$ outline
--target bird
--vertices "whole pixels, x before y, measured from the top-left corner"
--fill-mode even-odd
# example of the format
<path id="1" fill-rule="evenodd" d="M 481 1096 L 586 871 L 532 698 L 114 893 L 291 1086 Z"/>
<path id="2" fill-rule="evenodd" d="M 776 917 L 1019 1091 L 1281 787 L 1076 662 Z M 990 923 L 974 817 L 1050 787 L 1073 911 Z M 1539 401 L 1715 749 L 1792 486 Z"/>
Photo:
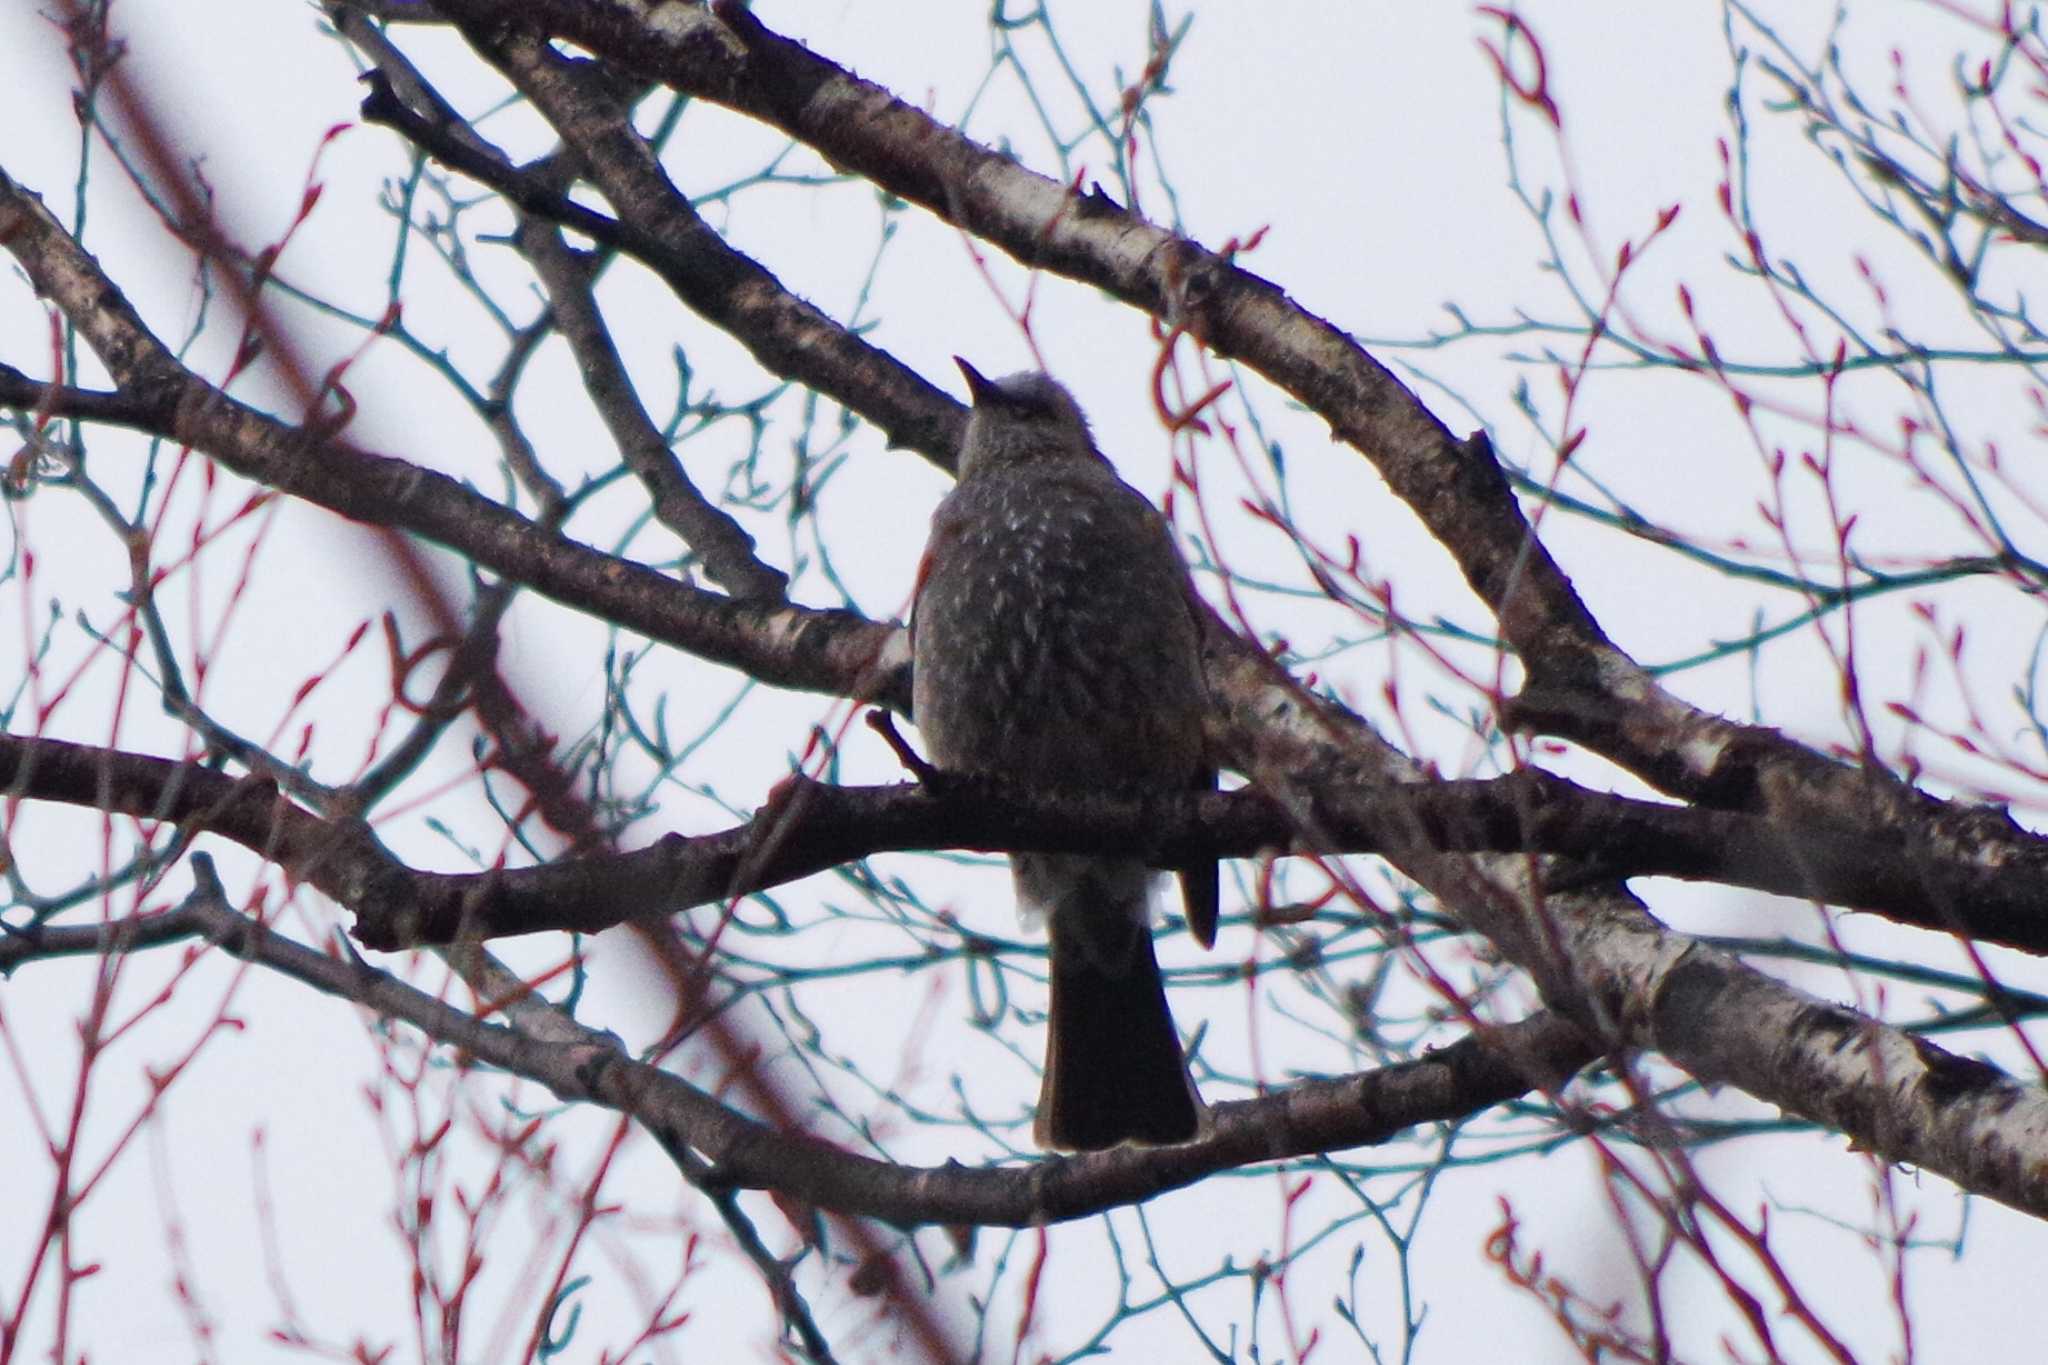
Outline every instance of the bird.
<path id="1" fill-rule="evenodd" d="M 912 718 L 937 770 L 1005 779 L 1039 789 L 1144 795 L 1214 789 L 1217 775 L 1202 740 L 1206 695 L 1197 592 L 1165 518 L 1103 456 L 1069 390 L 1035 370 L 991 380 L 956 356 L 973 400 L 951 490 L 935 510 L 912 604 Z M 1046 1150 L 1098 1151 L 1122 1144 L 1167 1145 L 1197 1138 L 1207 1113 L 1190 1078 L 1153 946 L 1151 904 L 1155 873 L 1137 856 L 1016 853 L 1009 858 L 1020 912 L 1047 930 L 1050 986 L 1045 1061 L 1033 1137 Z M 1178 870 L 1189 927 L 1204 947 L 1213 946 L 1218 914 L 1218 869 L 1214 859 Z"/>

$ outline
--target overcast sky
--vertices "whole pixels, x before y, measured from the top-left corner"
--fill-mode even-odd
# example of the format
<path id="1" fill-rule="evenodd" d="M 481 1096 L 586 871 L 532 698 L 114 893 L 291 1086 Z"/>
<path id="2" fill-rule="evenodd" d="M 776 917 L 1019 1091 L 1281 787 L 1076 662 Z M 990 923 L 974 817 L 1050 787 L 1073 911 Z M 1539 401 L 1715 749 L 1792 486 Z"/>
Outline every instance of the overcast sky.
<path id="1" fill-rule="evenodd" d="M 1455 430 L 1487 424 L 1506 460 L 1550 476 L 1550 441 L 1517 410 L 1517 383 L 1548 422 L 1561 410 L 1553 374 L 1505 359 L 1520 341 L 1398 348 L 1452 327 L 1451 303 L 1477 323 L 1572 315 L 1537 224 L 1512 194 L 1498 85 L 1482 43 L 1500 28 L 1468 6 L 1270 4 L 1197 10 L 1155 121 L 1141 207 L 1212 245 L 1265 232 L 1243 263 L 1368 344 Z M 379 1056 L 357 1011 L 212 960 L 157 1027 L 168 1057 L 229 1002 L 248 1029 L 214 1044 L 87 1210 L 82 1254 L 106 1265 L 84 1293 L 95 1359 L 145 1359 L 156 1342 L 190 1340 L 164 1269 L 168 1189 L 228 1360 L 282 1359 L 256 1226 L 262 1165 L 295 1302 L 325 1332 L 410 1342 L 388 1154 L 361 1091 Z M 1740 288 L 1722 260 L 1733 241 L 1714 199 L 1732 68 L 1723 15 L 1712 8 L 1542 2 L 1519 7 L 1543 38 L 1570 145 L 1567 161 L 1525 109 L 1514 113 L 1518 167 L 1531 197 L 1577 189 L 1588 230 L 1560 229 L 1563 256 L 1587 284 L 1668 205 L 1682 211 L 1630 285 L 1641 325 L 1678 334 L 1681 282 L 1729 349 L 1783 360 L 1790 344 L 1767 299 Z M 130 70 L 217 192 L 221 219 L 252 245 L 285 231 L 311 175 L 325 194 L 280 261 L 280 276 L 373 316 L 383 307 L 392 231 L 376 188 L 407 165 L 391 133 L 348 124 L 360 94 L 347 58 L 306 6 L 234 0 L 206 9 L 131 0 L 116 9 Z M 1032 363 L 995 290 L 1022 299 L 1025 275 L 993 256 L 985 278 L 958 233 L 855 185 L 751 191 L 706 216 L 829 314 L 851 319 L 870 274 L 869 339 L 956 393 L 952 354 L 995 374 Z M 1630 1295 L 1606 1196 L 1582 1144 L 1447 1180 L 1413 1255 L 1417 1294 L 1432 1304 L 1419 1360 L 1566 1358 L 1555 1333 L 1482 1255 L 1504 1193 L 1555 1266 L 1588 1290 Z M 1367 464 L 1254 380 L 1229 412 L 1288 452 L 1287 483 L 1213 445 L 1200 452 L 1221 555 L 1247 576 L 1305 586 L 1299 554 L 1232 504 L 1242 492 L 1285 493 L 1306 537 L 1331 548 L 1352 532 L 1409 617 L 1486 631 L 1486 614 Z M 1765 462 L 1712 390 L 1641 375 L 1605 378 L 1574 420 L 1591 431 L 1566 493 L 1621 500 L 1722 550 L 1764 542 Z M 1087 142 L 1062 167 L 1014 78 L 993 80 L 982 5 L 760 4 L 763 21 L 949 121 L 1049 174 L 1112 180 L 1101 142 Z M 399 598 L 355 530 L 298 507 L 284 511 L 215 656 L 212 700 L 260 735 L 302 681 L 334 659 L 349 631 Z M 1700 1164 L 1740 1211 L 1774 1198 L 1773 1242 L 1834 1330 L 1876 1360 L 1899 1350 L 1877 1267 L 1849 1229 L 1868 1222 L 1869 1168 L 1839 1140 L 1766 1138 L 1710 1150 Z M 832 562 L 773 516 L 758 527 L 770 559 L 807 562 L 800 596 L 900 617 L 942 474 L 862 428 L 826 491 Z M 1543 533 L 1615 640 L 1646 664 L 1678 661 L 1791 605 L 1585 522 L 1551 514 Z M 1167 491 L 1170 450 L 1144 395 L 1156 346 L 1140 316 L 1050 279 L 1035 293 L 1035 334 L 1048 367 L 1074 389 L 1127 479 L 1157 498 Z M 1909 1287 L 1923 1361 L 1991 1359 L 2048 1325 L 2037 1281 L 2048 1231 L 1982 1202 L 1971 1207 L 1966 1259 L 1916 1258 Z M 1779 255 L 1794 255 L 1818 287 L 1879 311 L 1859 261 L 1900 282 L 1919 278 L 1790 123 L 1760 131 L 1751 187 Z M 70 222 L 81 148 L 56 31 L 27 5 L 0 14 L 0 164 Z M 10 503 L 16 536 L 38 554 L 36 584 L 0 585 L 0 668 L 11 681 L 55 602 L 106 623 L 126 572 L 99 525 L 74 503 Z M 495 451 L 473 417 L 390 346 L 356 363 L 354 440 L 499 489 Z M 99 147 L 94 150 L 86 239 L 162 337 L 182 338 L 196 315 L 191 264 Z M 1673 677 L 1686 699 L 1826 743 L 1847 734 L 1820 638 L 1812 636 Z M 603 706 L 603 630 L 523 603 L 508 631 L 505 667 L 547 725 L 573 738 Z M 1410 703 L 1387 706 L 1388 650 L 1358 647 L 1335 657 L 1321 678 L 1449 774 L 1491 772 L 1464 719 L 1413 699 L 1458 692 L 1426 655 L 1403 656 Z M 622 267 L 603 295 L 638 374 L 668 402 L 669 345 L 683 344 L 708 385 L 731 397 L 766 387 L 749 360 Z M 47 1112 L 64 1109 L 90 964 L 48 963 L 0 984 L 0 1007 Z M 1147 1209 L 1155 1238 L 1215 1260 L 1219 1225 L 1243 1229 L 1227 1249 L 1244 1264 L 1283 1240 L 1283 1181 L 1261 1174 L 1167 1195 Z M 1874 562 L 1969 552 L 1969 537 L 1898 469 L 1865 460 L 1844 476 Z M 823 698 L 751 698 L 715 796 L 750 809 L 817 725 L 846 715 Z M 1932 106 L 1958 35 L 1919 6 L 1869 6 L 1884 22 L 1849 28 L 1850 63 L 1882 94 L 1894 47 Z M 1053 4 L 1068 60 L 1099 95 L 1144 63 L 1147 6 L 1127 3 Z M 678 182 L 700 194 L 756 169 L 781 140 L 736 116 L 692 110 L 668 162 Z M 2041 627 L 2003 598 L 1964 595 L 1976 670 L 2001 733 L 2024 728 L 2009 696 Z M 730 1257 L 691 1297 L 693 1358 L 713 1339 L 758 1358 L 771 1320 L 757 1279 Z M 1653 909 L 1690 931 L 1816 931 L 1812 910 L 1674 886 L 1652 886 Z M 836 1042 L 885 1070 L 923 1002 L 827 997 Z M 466 366 L 488 361 L 471 304 L 420 272 L 406 321 Z M 594 421 L 574 398 L 521 413 L 561 470 L 603 471 L 613 460 Z M 0 285 L 0 358 L 38 376 L 50 370 L 46 314 L 13 272 Z M 977 1065 L 959 990 L 936 1001 L 920 1059 L 935 1080 Z M 467 112 L 495 97 L 449 40 L 411 31 L 400 38 Z M 662 1212 L 691 1206 L 665 1162 L 641 1143 L 607 1192 Z M 1912 691 L 1908 602 L 1865 618 L 1899 643 L 1860 660 L 1875 693 Z M 419 813 L 379 831 L 419 866 L 465 867 L 460 847 Z M 49 732 L 107 743 L 110 674 L 90 676 Z M 652 1019 L 633 1007 L 633 965 L 599 947 L 614 992 L 591 1015 L 643 1044 Z M 360 762 L 374 707 L 319 712 L 336 777 Z M 1898 1182 L 1933 1238 L 1954 1234 L 1962 1214 L 1950 1187 L 1930 1176 Z M 16 1122 L 11 1071 L 0 1086 L 0 1169 L 41 1173 L 46 1159 Z M 711 794 L 676 795 L 636 836 L 730 823 Z M 1852 923 L 1849 941 L 1960 969 L 1953 945 Z M 1318 1314 L 1362 1239 L 1368 1282 L 1393 1256 L 1363 1227 L 1319 1262 Z M 1888 305 L 1939 335 L 1968 335 L 1948 299 L 1896 290 Z M 1079 1302 L 1103 1247 L 1094 1227 L 1055 1230 Z M 123 742 L 171 753 L 182 743 L 148 697 L 132 703 Z M 687 716 L 723 706 L 731 689 L 657 660 Z M 1774 19 L 1789 51 L 1814 56 L 1823 10 L 1790 4 Z M 1343 619 L 1261 615 L 1306 653 L 1343 633 Z M 513 110 L 483 127 L 518 155 L 544 151 L 536 124 Z M 1006 933 L 1004 881 L 983 875 L 958 894 Z M 576 1162 L 593 1161 L 603 1115 L 554 1119 Z M 49 819 L 35 828 L 78 841 L 83 872 L 100 856 L 97 821 Z M 458 828 L 489 829 L 490 812 L 474 789 L 430 811 Z M 1243 1018 L 1209 1000 L 1182 1014 L 1215 1025 L 1218 1048 L 1242 1046 Z M 323 365 L 361 344 L 353 329 L 304 318 Z M 1163 1312 L 1130 1337 L 1185 1359 L 1190 1338 Z M 193 351 L 201 372 L 221 376 L 236 333 L 216 324 Z M 369 656 L 338 670 L 336 688 L 375 698 L 382 665 Z M 866 1302 L 821 1290 L 827 1333 L 867 1320 Z M 2028 434 L 2011 398 L 1967 409 L 1986 430 Z M 854 740 L 848 777 L 893 780 L 888 752 Z M 1803 546 L 1824 538 L 1815 489 L 1786 510 Z M 1399 1311 L 1385 1281 L 1363 1296 L 1377 1335 L 1391 1338 Z M 0 1230 L 0 1294 L 14 1283 L 30 1237 Z M 1560 771 L 1637 792 L 1597 759 L 1557 754 Z M 778 407 L 769 447 L 784 450 L 799 430 L 795 399 Z M 1949 753 L 1932 778 L 1965 787 L 1983 770 Z M 1692 1358 L 1720 1358 L 1708 1326 L 1681 1322 Z M 512 960 L 535 968 L 560 957 L 559 943 L 510 946 Z M 1857 1000 L 1842 973 L 1812 970 L 1802 985 Z M 105 1137 L 132 1113 L 133 1096 L 108 1088 Z M 65 628 L 53 658 L 82 658 L 90 639 Z M 1483 670 L 1490 651 L 1444 645 L 1450 661 Z M 2040 983 L 2040 972 L 1998 957 L 2005 980 Z M 138 997 L 177 964 L 138 968 Z M 706 436 L 718 469 L 737 429 Z M 2040 792 L 2019 790 L 2016 813 L 2034 822 Z M 1059 97 L 1054 121 L 1079 132 L 1072 100 Z M 1936 712 L 1965 705 L 1953 689 L 1925 699 Z M 479 245 L 481 271 L 517 269 Z M 964 1284 L 941 1290 L 964 1323 Z M 24 861 L 54 891 L 58 867 Z M 1041 1350 L 1079 1344 L 1048 1328 Z M 140 458 L 110 438 L 102 458 Z M 785 169 L 825 169 L 800 151 Z"/>

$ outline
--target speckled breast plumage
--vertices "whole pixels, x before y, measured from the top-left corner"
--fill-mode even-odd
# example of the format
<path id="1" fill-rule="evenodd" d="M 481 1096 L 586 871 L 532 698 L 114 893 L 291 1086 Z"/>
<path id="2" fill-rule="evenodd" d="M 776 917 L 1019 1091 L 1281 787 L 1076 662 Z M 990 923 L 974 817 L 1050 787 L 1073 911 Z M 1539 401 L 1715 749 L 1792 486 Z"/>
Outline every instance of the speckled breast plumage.
<path id="1" fill-rule="evenodd" d="M 1199 769 L 1203 697 L 1197 628 L 1189 604 L 1185 570 L 1159 513 L 1103 463 L 1077 463 L 989 472 L 958 487 L 939 507 L 915 616 L 914 717 L 936 763 L 942 767 L 1067 788 L 1183 788 Z"/>

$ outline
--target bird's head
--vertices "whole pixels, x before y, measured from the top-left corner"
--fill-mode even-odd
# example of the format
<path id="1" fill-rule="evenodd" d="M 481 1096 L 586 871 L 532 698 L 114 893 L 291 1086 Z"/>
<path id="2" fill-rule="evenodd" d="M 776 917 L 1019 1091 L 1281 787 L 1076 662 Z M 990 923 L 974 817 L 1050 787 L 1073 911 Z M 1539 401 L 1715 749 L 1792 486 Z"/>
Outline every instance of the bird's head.
<path id="1" fill-rule="evenodd" d="M 1069 392 L 1044 372 L 1027 371 L 995 379 L 985 377 L 965 360 L 955 357 L 969 388 L 973 406 L 956 469 L 960 479 L 996 468 L 1043 461 L 1101 460 L 1083 413 Z"/>

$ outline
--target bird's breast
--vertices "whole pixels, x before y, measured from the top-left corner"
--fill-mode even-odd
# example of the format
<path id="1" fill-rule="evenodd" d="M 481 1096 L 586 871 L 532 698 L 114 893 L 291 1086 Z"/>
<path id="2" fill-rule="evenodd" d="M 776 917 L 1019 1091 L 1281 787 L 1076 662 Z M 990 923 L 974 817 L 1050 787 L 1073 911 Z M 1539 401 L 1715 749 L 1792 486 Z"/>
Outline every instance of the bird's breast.
<path id="1" fill-rule="evenodd" d="M 937 513 L 914 612 L 914 716 L 934 760 L 940 767 L 1050 785 L 1178 785 L 1199 767 L 1202 696 L 1198 643 L 1182 562 L 1157 514 L 1142 497 L 1113 479 L 1073 484 L 1041 479 L 975 480 L 956 488 Z"/>

